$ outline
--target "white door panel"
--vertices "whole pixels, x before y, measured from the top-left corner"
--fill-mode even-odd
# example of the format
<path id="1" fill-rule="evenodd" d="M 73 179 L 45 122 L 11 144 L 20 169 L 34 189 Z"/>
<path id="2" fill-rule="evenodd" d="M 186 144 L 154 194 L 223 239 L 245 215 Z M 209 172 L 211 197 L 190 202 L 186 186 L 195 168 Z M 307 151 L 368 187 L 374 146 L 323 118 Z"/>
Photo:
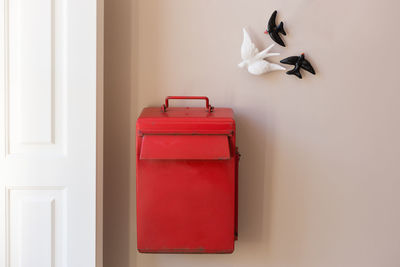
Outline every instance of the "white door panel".
<path id="1" fill-rule="evenodd" d="M 13 267 L 24 266 L 40 266 L 44 267 L 61 266 L 66 266 L 67 258 L 66 259 L 67 244 L 66 205 L 67 201 L 65 188 L 59 187 L 13 187 L 6 190 L 7 197 L 6 202 L 7 208 L 6 213 L 7 233 L 9 233 L 7 240 L 7 246 L 10 251 L 9 265 Z"/>
<path id="2" fill-rule="evenodd" d="M 66 0 L 8 0 L 8 8 L 6 24 L 6 35 L 8 35 L 6 46 L 8 59 L 6 63 L 6 108 L 8 122 L 6 134 L 8 154 L 19 153 L 45 153 L 50 151 L 62 153 L 65 141 L 65 120 L 66 90 L 67 52 L 66 48 L 67 42 L 67 23 Z"/>
<path id="3" fill-rule="evenodd" d="M 97 8 L 95 0 L 0 0 L 0 267 L 58 267 L 76 266 L 95 267 L 96 229 L 96 52 L 96 16 Z"/>

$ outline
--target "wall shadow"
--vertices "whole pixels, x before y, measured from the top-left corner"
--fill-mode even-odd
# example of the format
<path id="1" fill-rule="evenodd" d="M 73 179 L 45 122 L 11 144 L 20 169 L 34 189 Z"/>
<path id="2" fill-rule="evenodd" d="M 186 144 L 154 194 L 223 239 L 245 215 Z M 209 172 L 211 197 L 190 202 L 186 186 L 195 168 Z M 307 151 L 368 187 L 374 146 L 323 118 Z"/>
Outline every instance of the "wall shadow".
<path id="1" fill-rule="evenodd" d="M 239 166 L 239 242 L 259 242 L 268 235 L 270 216 L 270 206 L 272 195 L 272 190 L 273 140 L 274 137 L 272 129 L 273 120 L 266 118 L 255 117 L 253 111 L 239 110 L 238 108 L 235 112 L 237 124 L 237 135 L 239 150 L 242 155 Z M 258 120 L 263 118 L 263 121 Z"/>
<path id="2" fill-rule="evenodd" d="M 131 194 L 131 174 L 130 165 L 132 160 L 131 155 L 131 109 L 132 75 L 133 71 L 132 58 L 134 48 L 132 44 L 132 21 L 134 14 L 133 9 L 134 1 L 128 0 L 105 0 L 104 30 L 104 253 L 104 267 L 126 267 L 130 261 L 136 261 L 132 258 L 137 254 L 131 251 L 130 234 L 132 230 L 130 198 Z"/>

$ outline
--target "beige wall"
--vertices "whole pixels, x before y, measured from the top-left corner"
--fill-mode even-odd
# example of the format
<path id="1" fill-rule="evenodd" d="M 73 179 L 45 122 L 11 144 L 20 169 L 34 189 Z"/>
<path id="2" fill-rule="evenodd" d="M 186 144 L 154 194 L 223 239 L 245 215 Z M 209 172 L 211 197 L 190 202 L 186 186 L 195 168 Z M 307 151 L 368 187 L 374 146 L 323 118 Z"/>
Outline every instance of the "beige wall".
<path id="1" fill-rule="evenodd" d="M 141 267 L 234 266 L 359 267 L 400 267 L 400 83 L 399 64 L 400 32 L 399 3 L 394 0 L 374 1 L 238 0 L 105 0 L 105 132 L 104 267 Z M 137 115 L 144 106 L 161 106 L 165 95 L 207 95 L 216 107 L 228 106 L 234 109 L 237 118 L 238 144 L 243 157 L 240 164 L 239 237 L 234 255 L 168 255 L 136 254 L 135 234 L 134 126 Z M 281 72 L 256 77 L 239 68 L 242 27 L 246 26 L 259 48 L 266 48 L 272 42 L 263 32 L 267 17 L 276 8 L 285 23 L 287 48 L 276 47 L 274 51 L 283 53 L 273 61 L 305 51 L 318 73 L 313 77 L 307 73 L 302 81 Z"/>

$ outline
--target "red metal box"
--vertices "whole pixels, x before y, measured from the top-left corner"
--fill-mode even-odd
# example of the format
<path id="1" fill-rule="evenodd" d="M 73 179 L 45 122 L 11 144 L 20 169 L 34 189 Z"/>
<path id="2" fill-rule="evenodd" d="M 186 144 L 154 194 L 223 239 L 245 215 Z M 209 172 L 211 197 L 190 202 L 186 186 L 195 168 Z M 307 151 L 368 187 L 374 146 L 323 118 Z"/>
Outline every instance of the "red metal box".
<path id="1" fill-rule="evenodd" d="M 138 119 L 136 127 L 136 151 L 137 163 L 136 167 L 137 199 L 137 242 L 139 252 L 168 253 L 231 253 L 234 249 L 234 241 L 237 235 L 237 177 L 238 155 L 235 142 L 235 124 L 232 108 L 214 108 L 210 106 L 207 97 L 167 97 L 165 105 L 161 108 L 145 108 Z M 206 99 L 206 108 L 168 107 L 168 99 Z"/>

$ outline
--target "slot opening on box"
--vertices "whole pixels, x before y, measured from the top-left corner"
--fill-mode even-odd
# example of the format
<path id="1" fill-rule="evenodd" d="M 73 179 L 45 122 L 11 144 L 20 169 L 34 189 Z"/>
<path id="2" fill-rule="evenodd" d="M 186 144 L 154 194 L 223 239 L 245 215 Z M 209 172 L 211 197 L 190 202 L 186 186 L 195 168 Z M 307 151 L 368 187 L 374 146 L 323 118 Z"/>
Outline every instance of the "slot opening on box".
<path id="1" fill-rule="evenodd" d="M 227 160 L 231 158 L 229 139 L 227 135 L 144 135 L 142 139 L 140 155 L 140 160 L 153 159 L 163 159 L 167 160 L 169 159 L 194 160 Z"/>

